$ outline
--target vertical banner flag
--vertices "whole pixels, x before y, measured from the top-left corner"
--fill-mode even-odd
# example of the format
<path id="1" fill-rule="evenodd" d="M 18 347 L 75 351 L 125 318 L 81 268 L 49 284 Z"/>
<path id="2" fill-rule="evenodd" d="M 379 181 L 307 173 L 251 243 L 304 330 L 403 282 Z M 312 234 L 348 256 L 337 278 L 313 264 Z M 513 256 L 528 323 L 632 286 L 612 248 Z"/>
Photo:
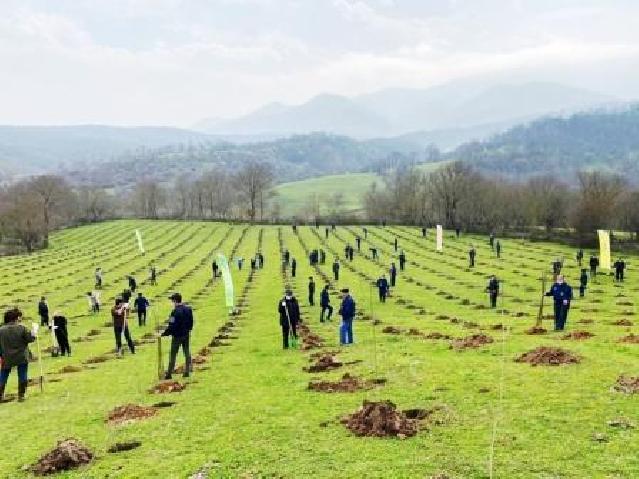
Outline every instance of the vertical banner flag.
<path id="1" fill-rule="evenodd" d="M 234 307 L 234 291 L 233 282 L 227 259 L 223 254 L 219 253 L 217 255 L 217 262 L 220 267 L 221 272 L 225 287 L 226 306 L 229 308 L 229 311 L 233 311 Z"/>
<path id="2" fill-rule="evenodd" d="M 436 249 L 439 253 L 443 251 L 443 229 L 441 225 L 437 225 L 436 230 Z"/>
<path id="3" fill-rule="evenodd" d="M 598 230 L 598 234 L 600 247 L 600 268 L 604 270 L 611 270 L 611 260 L 610 237 L 610 232 L 607 230 Z"/>
<path id="4" fill-rule="evenodd" d="M 142 237 L 140 232 L 137 228 L 135 231 L 138 247 L 139 249 L 141 254 L 145 254 L 145 251 L 143 246 Z"/>

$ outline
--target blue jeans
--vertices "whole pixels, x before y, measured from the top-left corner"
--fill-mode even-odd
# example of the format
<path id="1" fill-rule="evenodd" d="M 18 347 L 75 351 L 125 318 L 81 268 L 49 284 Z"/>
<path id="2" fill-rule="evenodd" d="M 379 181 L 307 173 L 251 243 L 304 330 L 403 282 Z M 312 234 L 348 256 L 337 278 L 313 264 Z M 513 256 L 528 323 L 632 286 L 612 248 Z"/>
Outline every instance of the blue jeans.
<path id="1" fill-rule="evenodd" d="M 353 344 L 353 331 L 352 327 L 353 319 L 351 318 L 343 318 L 342 322 L 340 326 L 340 344 Z"/>
<path id="2" fill-rule="evenodd" d="M 555 330 L 564 330 L 570 306 L 571 305 L 564 305 L 562 301 L 554 302 L 555 322 Z"/>
<path id="3" fill-rule="evenodd" d="M 28 363 L 17 365 L 18 379 L 20 383 L 26 383 L 28 380 Z M 6 384 L 10 375 L 12 368 L 4 369 L 0 370 L 0 384 Z"/>

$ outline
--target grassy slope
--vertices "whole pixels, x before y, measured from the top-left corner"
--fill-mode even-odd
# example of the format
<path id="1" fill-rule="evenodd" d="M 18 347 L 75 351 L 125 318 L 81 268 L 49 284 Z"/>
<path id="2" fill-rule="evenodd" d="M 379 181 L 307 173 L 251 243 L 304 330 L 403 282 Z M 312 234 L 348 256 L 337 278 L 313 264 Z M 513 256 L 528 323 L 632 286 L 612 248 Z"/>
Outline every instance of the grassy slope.
<path id="1" fill-rule="evenodd" d="M 353 242 L 356 229 L 340 228 L 323 246 L 315 230 L 301 226 L 296 237 L 287 226 L 281 229 L 283 245 L 298 259 L 298 278 L 280 278 L 277 227 L 264 227 L 263 249 L 267 267 L 256 275 L 231 346 L 216 349 L 206 370 L 197 372 L 185 392 L 158 397 L 145 392 L 155 381 L 155 345 L 143 345 L 136 356 L 126 355 L 75 374 L 57 376 L 62 382 L 47 383 L 44 395 L 31 387 L 27 403 L 1 404 L 4 431 L 18 431 L 5 441 L 0 459 L 0 477 L 24 477 L 18 468 L 33 461 L 62 437 L 76 436 L 96 450 L 98 458 L 90 467 L 60 477 L 186 477 L 208 463 L 213 477 L 413 478 L 446 471 L 453 477 L 486 478 L 494 419 L 497 423 L 494 464 L 496 477 L 635 477 L 639 472 L 639 460 L 630 444 L 637 443 L 636 431 L 611 430 L 605 423 L 618 415 L 637 419 L 637 398 L 612 393 L 609 388 L 620 373 L 636 373 L 637 345 L 621 345 L 615 341 L 632 329 L 609 324 L 613 318 L 634 317 L 635 307 L 616 304 L 634 297 L 639 288 L 639 280 L 631 270 L 628 282 L 619 288 L 603 276 L 572 309 L 568 328 L 590 330 L 597 336 L 583 342 L 561 341 L 558 335 L 529 336 L 522 333 L 535 321 L 541 268 L 557 255 L 566 256 L 568 278 L 575 285 L 577 274 L 573 251 L 562 246 L 504 241 L 503 260 L 493 258 L 483 238 L 446 239 L 444 257 L 433 252 L 432 238 L 424 240 L 411 228 L 370 228 L 369 240 L 381 250 L 381 265 L 359 255 L 351 265 L 344 264 L 338 286 L 350 285 L 361 311 L 383 320 L 377 328 L 369 321 L 355 322 L 356 345 L 341 352 L 339 359 L 363 361 L 334 372 L 314 375 L 303 372 L 308 354 L 296 351 L 282 352 L 274 307 L 285 282 L 296 290 L 307 322 L 337 351 L 337 323 L 319 325 L 317 309 L 305 305 L 307 274 L 318 275 L 306 265 L 304 247 L 323 247 L 340 255 L 346 242 Z M 67 364 L 77 365 L 114 347 L 110 329 L 101 327 L 108 315 L 88 316 L 82 292 L 91 284 L 94 264 L 102 265 L 106 273 L 105 299 L 123 288 L 124 276 L 133 271 L 143 280 L 149 259 L 158 255 L 159 285 L 147 292 L 157 301 L 158 316 L 167 315 L 166 292 L 179 288 L 196 308 L 195 350 L 206 344 L 225 320 L 220 284 L 209 285 L 209 260 L 219 241 L 227 254 L 240 239 L 243 227 L 209 223 L 118 222 L 63 231 L 53 237 L 53 250 L 28 256 L 1 259 L 3 303 L 18 303 L 32 315 L 40 291 L 48 292 L 53 310 L 61 303 L 77 324 L 69 327 L 72 339 L 96 327 L 102 333 L 91 343 L 73 343 L 74 356 L 67 359 L 44 358 L 47 375 Z M 406 441 L 355 438 L 335 418 L 356 409 L 363 399 L 393 399 L 401 408 L 445 405 L 448 411 L 443 425 L 435 425 Z M 383 334 L 380 329 L 387 325 L 465 336 L 477 331 L 463 327 L 463 320 L 478 323 L 497 342 L 481 349 L 455 353 L 446 342 Z M 412 262 L 400 280 L 393 299 L 384 305 L 377 304 L 368 282 L 390 263 L 395 234 Z M 346 371 L 366 377 L 387 377 L 386 387 L 352 394 L 318 394 L 305 391 L 309 377 L 337 378 Z M 561 346 L 583 356 L 582 364 L 551 368 L 534 368 L 511 361 L 515 356 L 540 344 Z M 118 427 L 103 424 L 109 409 L 127 402 L 151 404 L 162 399 L 178 402 L 173 408 L 161 410 L 157 418 Z M 504 313 L 474 308 L 487 302 L 483 290 L 488 273 L 496 271 L 505 282 Z M 257 248 L 258 228 L 251 228 L 241 240 L 237 254 L 248 259 Z M 115 456 L 104 452 L 111 443 L 132 439 L 142 440 L 142 448 Z M 132 228 L 141 226 L 148 256 L 137 255 Z M 476 271 L 466 269 L 466 250 L 474 242 L 479 252 Z M 234 270 L 237 292 L 245 284 L 247 273 Z M 132 326 L 134 339 L 152 330 L 152 322 L 145 329 Z M 512 325 L 511 331 L 492 331 L 487 327 L 499 323 Z M 605 432 L 608 443 L 593 442 L 593 433 Z M 436 319 L 439 314 L 461 319 L 459 323 Z M 331 255 L 320 270 L 329 275 Z M 593 324 L 577 324 L 587 318 L 596 320 Z M 13 375 L 8 393 L 16 389 Z M 531 316 L 513 318 L 517 311 Z"/>

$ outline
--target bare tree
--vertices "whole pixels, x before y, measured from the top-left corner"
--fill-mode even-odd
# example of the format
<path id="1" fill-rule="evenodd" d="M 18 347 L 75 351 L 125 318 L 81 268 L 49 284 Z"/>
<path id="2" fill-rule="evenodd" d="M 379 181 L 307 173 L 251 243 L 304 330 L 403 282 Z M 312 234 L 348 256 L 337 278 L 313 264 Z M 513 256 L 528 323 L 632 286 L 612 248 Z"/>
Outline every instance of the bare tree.
<path id="1" fill-rule="evenodd" d="M 165 205 L 166 197 L 164 189 L 156 182 L 152 180 L 145 180 L 136 184 L 133 196 L 133 208 L 135 213 L 140 216 L 145 218 L 158 219 L 160 209 Z"/>
<path id="2" fill-rule="evenodd" d="M 67 202 L 72 194 L 71 188 L 62 177 L 53 175 L 43 175 L 34 177 L 28 182 L 27 187 L 36 197 L 39 202 L 45 230 L 44 239 L 44 247 L 48 246 L 49 233 L 53 226 L 53 216 L 62 212 L 58 209 L 66 202 Z"/>
<path id="3" fill-rule="evenodd" d="M 625 180 L 619 176 L 596 171 L 594 172 L 582 172 L 578 173 L 579 184 L 578 201 L 575 209 L 573 223 L 577 231 L 582 237 L 591 235 L 595 230 L 609 228 L 615 224 L 614 212 L 617 207 L 618 200 L 622 198 L 626 185 Z"/>
<path id="4" fill-rule="evenodd" d="M 255 221 L 259 207 L 260 219 L 263 221 L 266 195 L 272 184 L 273 178 L 272 165 L 262 162 L 249 162 L 234 175 L 234 184 L 241 196 L 248 204 L 248 215 L 250 220 Z"/>
<path id="5" fill-rule="evenodd" d="M 528 208 L 528 214 L 532 224 L 544 226 L 547 232 L 551 232 L 554 228 L 564 225 L 567 218 L 571 197 L 568 186 L 551 176 L 547 175 L 532 178 L 528 181 L 525 188 L 526 194 L 526 201 Z"/>

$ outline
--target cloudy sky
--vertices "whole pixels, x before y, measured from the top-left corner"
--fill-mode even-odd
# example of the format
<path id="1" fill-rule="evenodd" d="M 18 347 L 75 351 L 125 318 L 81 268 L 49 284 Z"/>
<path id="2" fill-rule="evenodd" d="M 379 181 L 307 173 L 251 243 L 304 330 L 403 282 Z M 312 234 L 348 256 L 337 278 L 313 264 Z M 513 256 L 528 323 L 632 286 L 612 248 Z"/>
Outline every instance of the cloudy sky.
<path id="1" fill-rule="evenodd" d="M 205 117 L 235 117 L 274 100 L 296 104 L 322 92 L 354 95 L 388 87 L 424 88 L 455 79 L 469 77 L 494 77 L 496 81 L 550 80 L 583 87 L 624 98 L 639 98 L 639 1 L 629 0 L 173 0 L 0 0 L 0 124 L 73 124 L 84 123 L 189 125 Z"/>

